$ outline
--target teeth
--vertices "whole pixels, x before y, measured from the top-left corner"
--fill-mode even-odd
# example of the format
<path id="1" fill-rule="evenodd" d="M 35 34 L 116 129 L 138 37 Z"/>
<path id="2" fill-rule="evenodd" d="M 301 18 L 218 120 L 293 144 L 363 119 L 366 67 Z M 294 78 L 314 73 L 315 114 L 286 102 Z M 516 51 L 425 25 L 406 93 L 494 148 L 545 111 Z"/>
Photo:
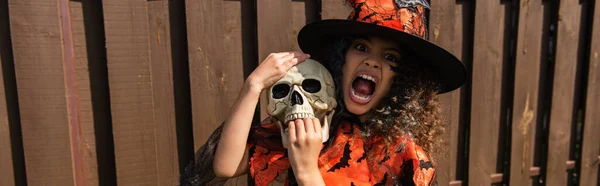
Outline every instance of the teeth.
<path id="1" fill-rule="evenodd" d="M 288 115 L 285 118 L 285 123 L 289 122 L 288 121 L 304 118 L 313 118 L 315 117 L 313 113 L 296 113 Z"/>
<path id="2" fill-rule="evenodd" d="M 371 76 L 365 75 L 363 74 L 358 76 L 364 79 L 369 80 L 375 83 L 375 79 Z"/>
<path id="3" fill-rule="evenodd" d="M 365 96 L 358 94 L 353 88 L 351 91 L 352 95 L 356 97 L 358 99 L 364 101 L 368 101 L 371 97 L 371 95 L 367 96 Z"/>

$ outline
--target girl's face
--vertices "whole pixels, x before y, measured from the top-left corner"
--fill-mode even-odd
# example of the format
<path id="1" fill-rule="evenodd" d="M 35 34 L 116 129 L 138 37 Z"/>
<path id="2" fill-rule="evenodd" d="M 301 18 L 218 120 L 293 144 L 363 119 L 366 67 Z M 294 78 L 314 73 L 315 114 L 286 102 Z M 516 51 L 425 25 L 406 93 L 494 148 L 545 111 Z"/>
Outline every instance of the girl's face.
<path id="1" fill-rule="evenodd" d="M 372 109 L 376 108 L 379 103 L 388 93 L 391 87 L 394 78 L 396 74 L 391 68 L 397 66 L 401 56 L 399 47 L 395 43 L 376 37 L 367 37 L 360 39 L 356 39 L 352 44 L 348 50 L 345 57 L 346 61 L 342 68 L 343 72 L 342 88 L 344 92 L 343 96 L 344 102 L 348 110 L 352 113 L 359 116 L 360 120 L 364 122 L 368 117 L 367 113 Z"/>

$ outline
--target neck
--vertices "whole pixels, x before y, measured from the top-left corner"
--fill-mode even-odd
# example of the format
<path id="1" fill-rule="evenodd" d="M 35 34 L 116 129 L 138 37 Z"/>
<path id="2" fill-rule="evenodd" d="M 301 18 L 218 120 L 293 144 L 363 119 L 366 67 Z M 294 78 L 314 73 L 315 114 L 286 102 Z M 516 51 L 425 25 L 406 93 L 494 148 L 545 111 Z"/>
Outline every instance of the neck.
<path id="1" fill-rule="evenodd" d="M 369 113 L 371 112 L 368 112 L 364 114 L 359 116 L 358 117 L 361 122 L 361 123 L 365 123 L 367 121 L 371 114 Z"/>

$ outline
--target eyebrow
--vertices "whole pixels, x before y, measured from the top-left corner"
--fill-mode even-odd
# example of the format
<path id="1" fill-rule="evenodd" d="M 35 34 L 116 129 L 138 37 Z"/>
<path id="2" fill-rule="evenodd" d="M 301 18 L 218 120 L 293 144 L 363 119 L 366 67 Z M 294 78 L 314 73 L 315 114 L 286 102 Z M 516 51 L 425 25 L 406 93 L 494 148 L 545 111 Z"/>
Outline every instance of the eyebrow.
<path id="1" fill-rule="evenodd" d="M 398 48 L 392 47 L 387 47 L 389 48 L 384 48 L 384 50 L 391 50 L 396 52 L 401 55 L 403 55 L 403 54 Z"/>
<path id="2" fill-rule="evenodd" d="M 396 47 L 386 47 L 388 48 L 384 48 L 384 50 L 391 50 L 396 52 L 401 55 L 403 55 L 403 54 L 400 49 L 399 49 Z M 359 37 L 355 40 L 364 40 L 368 42 L 370 43 L 368 44 L 372 44 L 372 42 L 370 38 L 368 37 Z"/>

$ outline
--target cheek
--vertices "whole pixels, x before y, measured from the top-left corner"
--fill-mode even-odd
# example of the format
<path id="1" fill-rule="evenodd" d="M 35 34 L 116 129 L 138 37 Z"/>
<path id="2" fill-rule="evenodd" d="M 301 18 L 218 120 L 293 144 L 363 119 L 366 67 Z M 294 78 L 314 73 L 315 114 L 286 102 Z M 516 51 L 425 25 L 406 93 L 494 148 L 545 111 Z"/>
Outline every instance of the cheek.
<path id="1" fill-rule="evenodd" d="M 382 92 L 383 95 L 387 95 L 389 93 L 389 89 L 390 90 L 394 80 L 396 74 L 393 72 L 389 72 L 391 73 L 384 73 L 384 78 L 382 82 L 382 87 L 381 87 L 383 91 Z"/>

